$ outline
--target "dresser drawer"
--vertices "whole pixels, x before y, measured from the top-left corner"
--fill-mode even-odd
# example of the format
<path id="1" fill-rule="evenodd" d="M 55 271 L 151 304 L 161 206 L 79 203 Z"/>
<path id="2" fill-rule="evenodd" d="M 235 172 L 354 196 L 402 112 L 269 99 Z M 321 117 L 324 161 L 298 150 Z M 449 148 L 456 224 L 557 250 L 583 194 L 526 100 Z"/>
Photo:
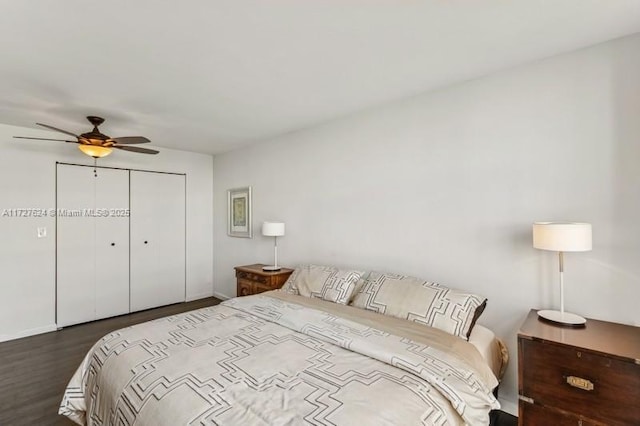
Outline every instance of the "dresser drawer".
<path id="1" fill-rule="evenodd" d="M 603 423 L 594 422 L 569 413 L 542 406 L 520 401 L 519 420 L 520 424 L 528 426 L 603 426 Z"/>
<path id="2" fill-rule="evenodd" d="M 520 339 L 521 361 L 523 366 L 521 390 L 523 395 L 546 407 L 552 407 L 606 424 L 615 425 L 640 425 L 640 365 L 558 344 L 525 339 Z"/>

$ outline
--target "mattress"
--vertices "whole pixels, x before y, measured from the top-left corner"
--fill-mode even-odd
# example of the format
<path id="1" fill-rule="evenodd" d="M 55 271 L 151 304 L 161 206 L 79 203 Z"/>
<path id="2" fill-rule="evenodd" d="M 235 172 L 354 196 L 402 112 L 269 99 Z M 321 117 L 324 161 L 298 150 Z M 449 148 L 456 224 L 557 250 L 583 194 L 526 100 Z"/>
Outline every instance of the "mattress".
<path id="1" fill-rule="evenodd" d="M 434 328 L 334 303 L 276 292 L 271 293 L 231 299 L 219 305 L 157 320 L 110 333 L 93 346 L 72 378 L 65 392 L 59 412 L 81 425 L 180 425 L 227 424 L 231 425 L 368 424 L 488 425 L 490 410 L 500 407 L 492 392 L 499 382 L 487 362 L 473 344 Z"/>
<path id="2" fill-rule="evenodd" d="M 508 359 L 506 352 L 502 343 L 495 335 L 493 331 L 481 325 L 476 324 L 469 337 L 469 342 L 476 348 L 498 379 L 502 377 L 503 371 Z"/>

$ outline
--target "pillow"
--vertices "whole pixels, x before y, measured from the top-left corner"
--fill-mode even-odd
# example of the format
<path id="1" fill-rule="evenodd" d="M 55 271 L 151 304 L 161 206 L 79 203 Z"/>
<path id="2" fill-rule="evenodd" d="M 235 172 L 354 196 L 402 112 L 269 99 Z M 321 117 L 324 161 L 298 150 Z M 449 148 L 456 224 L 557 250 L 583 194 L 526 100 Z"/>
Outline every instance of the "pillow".
<path id="1" fill-rule="evenodd" d="M 302 265 L 297 267 L 282 288 L 282 290 L 292 294 L 298 294 L 307 297 L 313 297 L 341 304 L 347 304 L 351 297 L 356 283 L 363 274 L 363 271 L 351 270 L 342 270 L 335 267 L 314 265 Z"/>
<path id="2" fill-rule="evenodd" d="M 353 306 L 391 316 L 400 318 L 434 327 L 467 340 L 475 323 L 486 306 L 486 298 L 452 289 L 414 277 L 372 271 L 353 299 Z"/>

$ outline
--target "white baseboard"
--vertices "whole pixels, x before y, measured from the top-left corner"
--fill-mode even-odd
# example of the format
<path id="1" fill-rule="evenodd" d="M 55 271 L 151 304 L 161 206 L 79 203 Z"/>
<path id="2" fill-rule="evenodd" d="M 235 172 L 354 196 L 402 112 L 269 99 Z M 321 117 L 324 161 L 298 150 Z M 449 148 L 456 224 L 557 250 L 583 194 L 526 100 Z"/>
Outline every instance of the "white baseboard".
<path id="1" fill-rule="evenodd" d="M 55 324 L 50 324 L 45 326 L 24 330 L 16 333 L 10 334 L 0 334 L 0 342 L 4 342 L 21 338 L 49 332 L 56 331 L 58 326 Z"/>
<path id="2" fill-rule="evenodd" d="M 194 295 L 189 295 L 186 299 L 185 301 L 188 302 L 201 299 L 211 297 L 215 295 L 211 292 L 204 292 L 206 293 L 201 293 Z"/>
<path id="3" fill-rule="evenodd" d="M 214 291 L 213 294 L 213 296 L 219 299 L 223 300 L 227 300 L 233 297 L 228 296 L 218 292 Z"/>
<path id="4" fill-rule="evenodd" d="M 501 410 L 517 417 L 518 415 L 518 406 L 517 402 L 506 399 L 500 398 L 498 398 L 501 405 Z"/>

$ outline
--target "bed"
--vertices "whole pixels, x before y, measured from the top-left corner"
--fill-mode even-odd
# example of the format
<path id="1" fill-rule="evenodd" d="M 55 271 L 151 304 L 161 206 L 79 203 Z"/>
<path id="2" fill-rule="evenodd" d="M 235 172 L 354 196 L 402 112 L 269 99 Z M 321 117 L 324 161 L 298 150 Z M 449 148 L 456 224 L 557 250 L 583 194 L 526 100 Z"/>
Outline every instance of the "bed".
<path id="1" fill-rule="evenodd" d="M 227 300 L 219 305 L 164 318 L 113 332 L 103 338 L 90 350 L 72 378 L 64 394 L 59 412 L 80 425 L 294 425 L 301 424 L 324 425 L 413 425 L 484 425 L 489 424 L 489 411 L 500 407 L 493 393 L 504 366 L 504 356 L 499 342 L 488 329 L 476 325 L 467 340 L 435 328 L 355 307 L 285 291 L 272 292 Z"/>

